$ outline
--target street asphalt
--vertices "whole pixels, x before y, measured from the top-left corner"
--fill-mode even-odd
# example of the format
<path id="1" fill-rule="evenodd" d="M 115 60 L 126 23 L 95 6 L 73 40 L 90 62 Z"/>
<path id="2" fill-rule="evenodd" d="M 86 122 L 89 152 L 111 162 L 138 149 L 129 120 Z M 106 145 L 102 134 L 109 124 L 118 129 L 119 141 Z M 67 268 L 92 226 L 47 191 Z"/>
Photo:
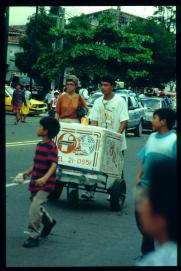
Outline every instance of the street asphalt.
<path id="1" fill-rule="evenodd" d="M 24 170 L 32 164 L 34 152 L 38 139 L 36 135 L 36 128 L 41 117 L 27 117 L 27 123 L 21 123 L 15 127 L 14 122 L 14 116 L 10 115 L 6 115 L 6 267 L 61 267 L 124 266 L 134 266 L 134 258 L 140 255 L 141 236 L 135 224 L 134 211 L 134 202 L 133 191 L 134 181 L 140 162 L 137 156 L 137 152 L 145 143 L 149 135 L 144 133 L 142 137 L 134 137 L 133 134 L 128 134 L 127 139 L 128 148 L 125 155 L 125 164 L 124 169 L 127 186 L 127 193 L 125 205 L 122 211 L 118 212 L 111 212 L 108 200 L 106 200 L 107 194 L 95 193 L 95 199 L 89 202 L 80 199 L 79 205 L 76 209 L 72 209 L 68 206 L 66 196 L 66 190 L 65 187 L 59 201 L 55 202 L 48 202 L 47 207 L 52 217 L 56 219 L 57 223 L 52 232 L 45 240 L 40 240 L 40 247 L 30 248 L 23 248 L 22 244 L 28 236 L 26 232 L 27 228 L 29 200 L 28 184 L 20 185 L 16 185 L 12 184 L 12 178 L 18 173 Z"/>

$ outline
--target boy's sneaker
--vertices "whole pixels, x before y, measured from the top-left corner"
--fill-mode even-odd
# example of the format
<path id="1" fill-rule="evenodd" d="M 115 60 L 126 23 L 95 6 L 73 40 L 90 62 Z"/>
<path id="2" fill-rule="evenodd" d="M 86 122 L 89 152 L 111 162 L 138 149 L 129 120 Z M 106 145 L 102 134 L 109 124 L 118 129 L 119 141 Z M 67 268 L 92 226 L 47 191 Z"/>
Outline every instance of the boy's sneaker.
<path id="1" fill-rule="evenodd" d="M 23 244 L 22 246 L 27 248 L 32 247 L 34 247 L 39 245 L 39 239 L 35 239 L 31 237 L 29 237 Z"/>
<path id="2" fill-rule="evenodd" d="M 93 199 L 94 195 L 94 191 L 87 191 L 83 193 L 82 193 L 81 197 L 87 200 L 89 200 Z"/>
<path id="3" fill-rule="evenodd" d="M 40 237 L 44 238 L 48 236 L 50 233 L 52 229 L 55 225 L 56 224 L 56 220 L 52 219 L 54 220 L 45 226 L 44 227 L 41 232 Z"/>

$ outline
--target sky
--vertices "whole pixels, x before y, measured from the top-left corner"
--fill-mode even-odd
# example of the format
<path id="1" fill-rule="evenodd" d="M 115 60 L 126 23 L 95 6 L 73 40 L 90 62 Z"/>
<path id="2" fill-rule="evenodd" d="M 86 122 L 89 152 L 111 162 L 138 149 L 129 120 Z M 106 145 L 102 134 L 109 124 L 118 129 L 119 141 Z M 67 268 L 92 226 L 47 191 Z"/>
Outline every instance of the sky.
<path id="1" fill-rule="evenodd" d="M 28 21 L 28 17 L 32 15 L 35 11 L 36 7 L 34 6 L 28 7 L 30 6 L 23 6 L 21 7 L 10 7 L 9 16 L 9 25 L 25 25 Z M 65 18 L 69 18 L 84 13 L 86 14 L 91 13 L 98 11 L 103 10 L 110 8 L 117 8 L 117 6 L 63 6 L 65 9 Z M 121 11 L 135 15 L 145 18 L 152 15 L 155 10 L 156 9 L 152 6 L 121 6 Z M 47 6 L 47 10 L 49 9 Z"/>

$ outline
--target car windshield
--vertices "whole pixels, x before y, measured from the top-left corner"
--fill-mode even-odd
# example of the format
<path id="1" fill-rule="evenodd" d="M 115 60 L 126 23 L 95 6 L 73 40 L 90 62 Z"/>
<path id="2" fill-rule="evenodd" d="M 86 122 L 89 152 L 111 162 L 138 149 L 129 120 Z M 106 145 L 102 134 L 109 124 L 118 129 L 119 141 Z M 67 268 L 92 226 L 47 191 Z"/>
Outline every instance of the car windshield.
<path id="1" fill-rule="evenodd" d="M 160 103 L 161 105 L 160 100 L 152 99 L 141 99 L 141 101 L 143 104 L 145 106 L 150 109 L 155 110 L 160 108 Z"/>
<path id="2" fill-rule="evenodd" d="M 88 99 L 87 103 L 89 104 L 93 104 L 95 100 L 103 95 L 101 92 L 99 93 L 94 94 Z"/>

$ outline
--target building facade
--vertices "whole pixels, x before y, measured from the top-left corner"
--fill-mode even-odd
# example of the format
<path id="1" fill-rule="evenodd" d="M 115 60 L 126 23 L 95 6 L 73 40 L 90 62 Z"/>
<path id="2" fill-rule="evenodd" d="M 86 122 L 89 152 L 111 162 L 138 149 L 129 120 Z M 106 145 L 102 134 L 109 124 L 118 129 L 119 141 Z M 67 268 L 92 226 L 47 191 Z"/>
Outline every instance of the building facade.
<path id="1" fill-rule="evenodd" d="M 94 27 L 98 26 L 99 22 L 99 16 L 102 14 L 109 14 L 117 18 L 119 28 L 125 28 L 129 26 L 131 22 L 138 20 L 142 21 L 145 20 L 144 18 L 130 14 L 120 11 L 120 9 L 108 9 L 106 10 L 100 11 L 89 14 L 86 15 L 90 21 L 92 26 L 93 27 Z"/>
<path id="2" fill-rule="evenodd" d="M 18 73 L 20 72 L 18 68 L 16 67 L 15 62 L 15 54 L 21 52 L 23 52 L 23 48 L 20 45 L 20 40 L 24 35 L 25 37 L 26 26 L 22 25 L 18 26 L 9 26 L 8 39 L 7 58 L 7 65 L 6 78 L 6 82 L 10 82 L 9 81 L 14 73 Z"/>

